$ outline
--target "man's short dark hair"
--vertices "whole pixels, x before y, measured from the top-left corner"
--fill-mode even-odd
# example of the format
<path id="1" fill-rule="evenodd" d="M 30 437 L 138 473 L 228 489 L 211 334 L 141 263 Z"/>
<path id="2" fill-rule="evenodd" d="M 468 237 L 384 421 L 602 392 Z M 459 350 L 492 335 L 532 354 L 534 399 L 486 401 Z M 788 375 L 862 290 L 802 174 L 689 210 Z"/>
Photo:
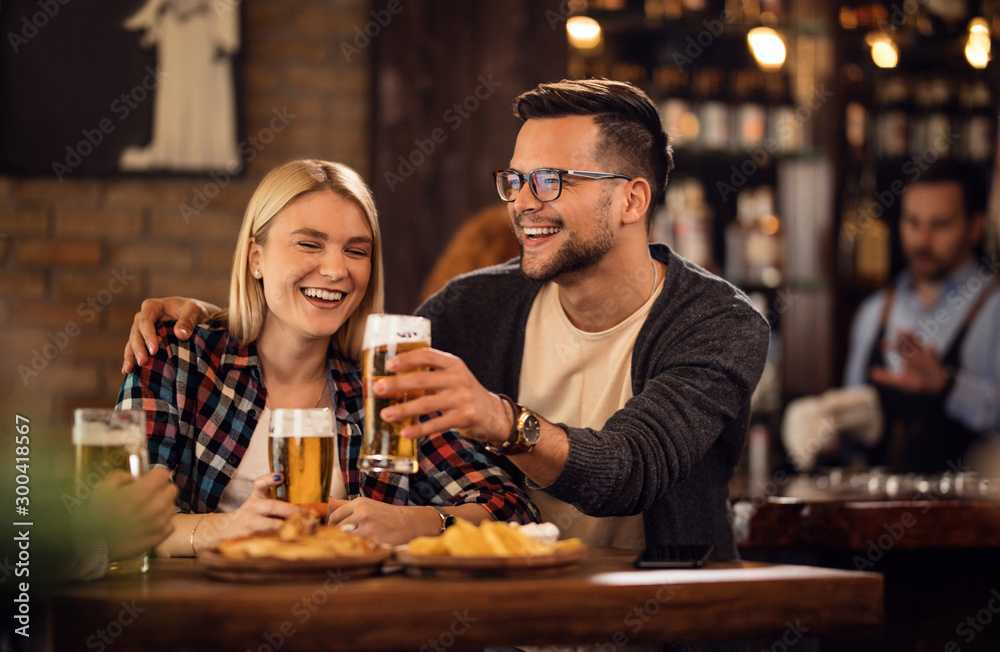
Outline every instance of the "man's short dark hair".
<path id="1" fill-rule="evenodd" d="M 950 159 L 940 159 L 929 166 L 916 177 L 912 179 L 908 185 L 939 183 L 956 183 L 961 187 L 964 203 L 966 219 L 971 220 L 976 214 L 985 212 L 988 199 L 988 189 L 981 172 L 977 167 L 967 163 Z"/>
<path id="2" fill-rule="evenodd" d="M 572 115 L 591 115 L 600 128 L 601 134 L 595 155 L 602 159 L 606 158 L 614 168 L 608 171 L 646 179 L 651 187 L 651 199 L 646 218 L 647 230 L 651 223 L 652 216 L 663 196 L 669 172 L 673 169 L 672 149 L 655 104 L 643 91 L 630 83 L 602 79 L 564 80 L 559 82 L 542 84 L 514 99 L 513 114 L 522 120 L 565 117 Z"/>

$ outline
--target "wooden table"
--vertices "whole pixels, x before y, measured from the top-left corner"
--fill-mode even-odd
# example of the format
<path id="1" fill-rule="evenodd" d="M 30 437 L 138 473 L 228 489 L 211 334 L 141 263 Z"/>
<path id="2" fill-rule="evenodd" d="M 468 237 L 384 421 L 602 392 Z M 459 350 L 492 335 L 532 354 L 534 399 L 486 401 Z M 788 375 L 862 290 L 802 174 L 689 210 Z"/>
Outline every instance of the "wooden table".
<path id="1" fill-rule="evenodd" d="M 633 570 L 630 552 L 592 549 L 580 568 L 562 576 L 541 578 L 461 579 L 412 578 L 399 574 L 343 581 L 336 578 L 299 584 L 234 584 L 209 580 L 191 559 L 154 559 L 149 573 L 142 577 L 105 579 L 60 590 L 48 597 L 50 635 L 55 649 L 153 650 L 322 650 L 463 649 L 512 644 L 589 643 L 702 640 L 772 636 L 776 639 L 817 635 L 860 636 L 879 629 L 882 619 L 882 575 L 800 566 L 750 562 L 712 563 L 698 570 Z"/>

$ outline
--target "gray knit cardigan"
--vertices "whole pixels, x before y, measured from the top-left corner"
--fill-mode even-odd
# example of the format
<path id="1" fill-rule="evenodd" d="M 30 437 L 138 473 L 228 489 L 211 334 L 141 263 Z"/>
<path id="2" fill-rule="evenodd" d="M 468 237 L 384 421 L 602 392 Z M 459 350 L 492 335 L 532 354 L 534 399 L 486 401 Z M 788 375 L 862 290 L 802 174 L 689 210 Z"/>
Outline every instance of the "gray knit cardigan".
<path id="1" fill-rule="evenodd" d="M 647 543 L 712 543 L 717 559 L 736 558 L 728 498 L 728 484 L 743 449 L 750 411 L 750 398 L 762 372 L 768 348 L 769 324 L 739 289 L 682 258 L 663 245 L 651 245 L 652 256 L 668 265 L 662 291 L 637 337 L 631 363 L 633 397 L 598 430 L 559 424 L 569 432 L 569 454 L 566 466 L 555 482 L 543 490 L 593 516 L 643 515 Z M 525 278 L 517 260 L 457 277 L 416 311 L 433 321 L 433 346 L 461 357 L 485 388 L 516 398 L 528 312 L 542 284 Z"/>

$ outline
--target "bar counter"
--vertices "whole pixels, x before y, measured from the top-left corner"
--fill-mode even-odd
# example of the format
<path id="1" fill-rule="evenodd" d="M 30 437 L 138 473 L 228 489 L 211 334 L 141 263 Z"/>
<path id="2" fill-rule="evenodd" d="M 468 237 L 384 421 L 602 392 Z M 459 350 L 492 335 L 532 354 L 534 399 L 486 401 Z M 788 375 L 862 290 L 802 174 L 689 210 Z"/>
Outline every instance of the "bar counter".
<path id="1" fill-rule="evenodd" d="M 242 651 L 307 650 L 470 649 L 506 645 L 645 642 L 816 636 L 861 637 L 880 628 L 883 617 L 883 583 L 881 574 L 757 562 L 710 562 L 702 569 L 668 570 L 634 570 L 632 552 L 594 548 L 578 568 L 559 576 L 461 579 L 415 578 L 399 573 L 345 580 L 332 573 L 324 580 L 263 584 L 219 582 L 208 578 L 192 559 L 154 559 L 146 576 L 113 577 L 61 589 L 48 596 L 49 632 L 54 649 L 89 649 L 105 645 L 116 651 L 229 649 Z"/>
<path id="2" fill-rule="evenodd" d="M 918 495 L 893 500 L 883 496 L 872 498 L 831 492 L 795 491 L 796 495 L 756 500 L 743 525 L 739 545 L 743 557 L 774 563 L 801 563 L 840 569 L 855 569 L 882 573 L 885 580 L 885 630 L 879 635 L 852 649 L 856 652 L 881 652 L 888 650 L 995 652 L 1000 649 L 1000 517 L 1000 502 L 993 498 Z"/>

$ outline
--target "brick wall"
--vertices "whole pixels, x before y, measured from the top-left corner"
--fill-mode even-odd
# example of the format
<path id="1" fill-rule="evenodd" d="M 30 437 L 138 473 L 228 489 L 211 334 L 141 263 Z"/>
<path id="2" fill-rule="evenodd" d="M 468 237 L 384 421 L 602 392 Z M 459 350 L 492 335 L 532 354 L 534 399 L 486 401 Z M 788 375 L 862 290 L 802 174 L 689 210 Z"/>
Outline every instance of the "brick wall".
<path id="1" fill-rule="evenodd" d="M 31 418 L 36 430 L 50 424 L 56 437 L 67 437 L 73 408 L 88 406 L 112 406 L 121 382 L 121 354 L 132 318 L 142 298 L 175 294 L 190 295 L 225 303 L 235 241 L 244 206 L 259 179 L 270 168 L 292 158 L 315 157 L 341 161 L 368 175 L 369 163 L 370 51 L 362 51 L 347 62 L 339 47 L 370 19 L 368 0 L 284 0 L 280 2 L 247 2 L 242 8 L 243 23 L 241 136 L 256 153 L 243 175 L 235 179 L 188 176 L 89 178 L 0 178 L 0 340 L 2 418 L 13 423 L 15 411 Z"/>

